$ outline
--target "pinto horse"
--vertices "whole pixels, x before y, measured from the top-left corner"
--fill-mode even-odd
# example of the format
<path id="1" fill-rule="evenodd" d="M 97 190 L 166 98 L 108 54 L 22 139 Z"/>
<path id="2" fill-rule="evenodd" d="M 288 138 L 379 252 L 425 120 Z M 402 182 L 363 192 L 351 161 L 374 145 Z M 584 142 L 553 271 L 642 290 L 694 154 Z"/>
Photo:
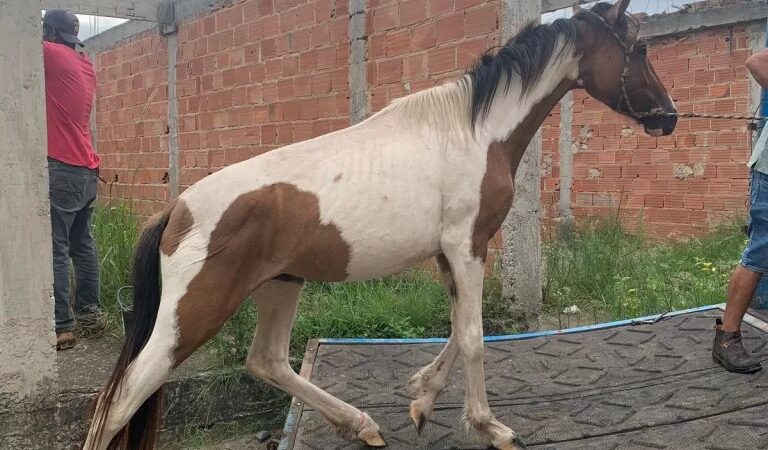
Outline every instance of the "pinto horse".
<path id="1" fill-rule="evenodd" d="M 672 134 L 676 124 L 674 104 L 647 60 L 645 45 L 638 40 L 638 24 L 625 12 L 630 0 L 620 0 L 615 4 L 601 3 L 548 25 L 531 25 L 494 52 L 483 55 L 469 72 L 455 81 L 401 98 L 357 125 L 304 142 L 293 144 L 224 168 L 191 186 L 143 229 L 134 257 L 135 326 L 130 330 L 112 376 L 98 398 L 94 417 L 85 445 L 87 450 L 113 448 L 149 449 L 154 446 L 160 413 L 161 388 L 173 369 L 216 333 L 249 295 L 253 297 L 258 311 L 258 327 L 245 365 L 256 376 L 289 393 L 321 413 L 343 437 L 380 448 L 386 445 L 373 418 L 299 377 L 288 364 L 289 339 L 303 283 L 307 280 L 337 282 L 370 279 L 400 272 L 428 258 L 435 257 L 452 304 L 452 334 L 442 352 L 409 380 L 414 399 L 409 412 L 419 432 L 428 420 L 457 357 L 463 356 L 465 383 L 465 423 L 487 443 L 500 450 L 525 448 L 514 431 L 496 419 L 489 408 L 484 380 L 481 299 L 487 243 L 501 225 L 513 202 L 515 173 L 529 142 L 549 112 L 568 90 L 580 88 L 618 112 L 638 119 L 652 136 Z"/>

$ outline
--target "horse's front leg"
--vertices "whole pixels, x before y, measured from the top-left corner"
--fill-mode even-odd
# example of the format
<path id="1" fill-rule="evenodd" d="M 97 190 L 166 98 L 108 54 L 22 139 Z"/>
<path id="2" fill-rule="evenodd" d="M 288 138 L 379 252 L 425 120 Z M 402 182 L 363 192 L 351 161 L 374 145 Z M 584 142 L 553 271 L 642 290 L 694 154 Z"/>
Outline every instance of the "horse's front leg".
<path id="1" fill-rule="evenodd" d="M 465 406 L 464 419 L 469 427 L 480 434 L 485 440 L 499 450 L 517 450 L 526 448 L 514 431 L 497 420 L 493 415 L 488 404 L 483 365 L 484 349 L 482 323 L 482 293 L 484 273 L 484 263 L 483 258 L 472 255 L 468 245 L 444 252 L 451 267 L 456 287 L 456 297 L 454 308 L 452 328 L 460 352 L 464 361 L 465 387 Z"/>

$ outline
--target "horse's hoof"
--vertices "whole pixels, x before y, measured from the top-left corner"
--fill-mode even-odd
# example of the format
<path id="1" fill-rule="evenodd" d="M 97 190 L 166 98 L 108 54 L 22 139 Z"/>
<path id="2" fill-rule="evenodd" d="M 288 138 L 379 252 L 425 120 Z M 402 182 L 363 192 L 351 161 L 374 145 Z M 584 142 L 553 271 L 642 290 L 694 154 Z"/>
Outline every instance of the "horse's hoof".
<path id="1" fill-rule="evenodd" d="M 379 448 L 385 447 L 387 444 L 378 432 L 375 432 L 365 438 L 360 438 L 368 447 Z"/>
<path id="2" fill-rule="evenodd" d="M 511 442 L 503 444 L 498 450 L 524 450 L 528 448 L 523 441 L 519 437 L 515 436 Z"/>
<path id="3" fill-rule="evenodd" d="M 417 434 L 421 434 L 423 428 L 427 421 L 427 419 L 423 412 L 419 410 L 416 407 L 413 402 L 410 407 L 410 415 L 416 427 Z"/>

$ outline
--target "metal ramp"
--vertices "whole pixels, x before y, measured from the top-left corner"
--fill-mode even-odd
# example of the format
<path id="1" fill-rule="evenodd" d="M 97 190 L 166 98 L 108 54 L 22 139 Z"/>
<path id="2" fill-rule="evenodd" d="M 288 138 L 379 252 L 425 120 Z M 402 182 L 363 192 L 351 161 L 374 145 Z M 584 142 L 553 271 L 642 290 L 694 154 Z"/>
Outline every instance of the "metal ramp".
<path id="1" fill-rule="evenodd" d="M 710 356 L 714 318 L 723 312 L 716 306 L 672 313 L 656 323 L 645 323 L 654 317 L 559 331 L 486 338 L 486 375 L 490 405 L 497 417 L 520 434 L 531 449 L 768 449 L 768 368 L 752 376 L 727 373 L 713 362 Z M 314 340 L 308 347 L 301 374 L 325 390 L 369 413 L 380 426 L 389 449 L 476 450 L 487 448 L 473 441 L 458 422 L 463 406 L 463 376 L 460 360 L 422 435 L 418 436 L 409 417 L 406 384 L 412 374 L 437 356 L 445 340 Z M 293 399 L 280 450 L 364 449 L 364 445 L 342 441 L 318 413 Z M 749 315 L 744 326 L 745 345 L 768 364 L 768 323 Z"/>

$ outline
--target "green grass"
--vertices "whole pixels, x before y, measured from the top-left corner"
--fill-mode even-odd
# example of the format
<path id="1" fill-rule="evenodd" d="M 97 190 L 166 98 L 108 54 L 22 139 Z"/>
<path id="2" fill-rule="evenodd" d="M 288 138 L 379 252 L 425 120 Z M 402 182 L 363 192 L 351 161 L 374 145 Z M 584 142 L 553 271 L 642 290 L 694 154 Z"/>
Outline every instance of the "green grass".
<path id="1" fill-rule="evenodd" d="M 738 261 L 745 244 L 745 237 L 736 223 L 724 224 L 703 237 L 674 241 L 649 241 L 641 231 L 630 234 L 615 219 L 609 218 L 583 224 L 575 232 L 563 233 L 546 246 L 545 307 L 553 314 L 575 304 L 581 309 L 594 312 L 596 316 L 622 319 L 723 302 L 730 272 Z"/>
<path id="2" fill-rule="evenodd" d="M 403 274 L 382 279 L 355 283 L 308 283 L 302 293 L 291 341 L 291 352 L 297 364 L 309 339 L 323 337 L 327 338 L 342 337 L 410 338 L 424 336 L 446 336 L 450 330 L 450 306 L 438 280 L 423 271 L 414 270 Z M 224 364 L 235 364 L 244 360 L 253 337 L 253 332 L 257 319 L 256 309 L 248 299 L 208 347 Z"/>
<path id="3" fill-rule="evenodd" d="M 726 224 L 704 237 L 672 242 L 657 242 L 646 239 L 642 231 L 630 234 L 616 221 L 609 218 L 584 223 L 575 230 L 561 233 L 545 245 L 545 280 L 544 285 L 545 313 L 550 317 L 559 316 L 564 307 L 575 305 L 589 314 L 592 321 L 627 318 L 722 302 L 729 272 L 737 262 L 746 240 L 736 224 Z M 312 338 L 356 337 L 403 338 L 427 336 L 447 336 L 450 331 L 450 305 L 436 276 L 426 271 L 414 269 L 403 274 L 383 279 L 356 283 L 308 283 L 303 292 L 291 342 L 292 365 L 298 366 L 307 341 Z M 130 284 L 131 250 L 136 240 L 139 222 L 126 207 L 112 203 L 97 208 L 94 223 L 94 232 L 100 251 L 102 278 L 102 300 L 116 335 L 121 333 L 116 297 L 119 288 Z M 205 346 L 215 366 L 241 365 L 247 354 L 257 320 L 255 306 L 247 299 L 217 336 Z M 517 332 L 507 303 L 501 298 L 499 278 L 492 276 L 486 280 L 484 296 L 484 328 L 487 335 Z"/>
<path id="4" fill-rule="evenodd" d="M 122 335 L 122 328 L 117 298 L 118 291 L 121 287 L 131 285 L 131 271 L 132 251 L 137 239 L 140 221 L 130 210 L 126 204 L 118 202 L 106 202 L 97 205 L 93 219 L 93 234 L 98 246 L 100 265 L 101 302 L 104 309 L 107 313 L 109 329 L 115 334 Z M 130 290 L 123 290 L 121 296 L 130 302 Z"/>

